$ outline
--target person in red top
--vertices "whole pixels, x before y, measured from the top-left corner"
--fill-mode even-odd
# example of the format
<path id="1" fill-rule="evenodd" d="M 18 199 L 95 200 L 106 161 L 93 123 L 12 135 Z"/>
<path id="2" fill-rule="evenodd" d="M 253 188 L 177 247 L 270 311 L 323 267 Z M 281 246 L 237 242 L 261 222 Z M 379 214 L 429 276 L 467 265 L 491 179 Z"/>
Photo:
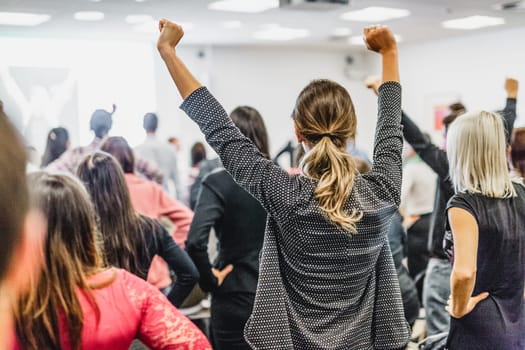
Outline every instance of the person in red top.
<path id="1" fill-rule="evenodd" d="M 156 288 L 125 270 L 104 266 L 101 250 L 99 233 L 96 229 L 94 210 L 87 192 L 78 180 L 68 175 L 41 173 L 30 174 L 30 196 L 32 203 L 43 211 L 48 222 L 47 235 L 42 253 L 45 263 L 41 270 L 41 278 L 33 282 L 29 291 L 21 296 L 15 311 L 17 335 L 16 349 L 81 349 L 85 350 L 100 349 L 128 349 L 135 337 L 151 349 L 211 349 L 209 342 L 197 327 L 177 310 Z"/>
<path id="2" fill-rule="evenodd" d="M 102 145 L 101 150 L 114 156 L 120 164 L 124 172 L 130 195 L 133 206 L 138 212 L 146 216 L 156 219 L 167 217 L 175 227 L 171 234 L 176 243 L 182 248 L 184 247 L 193 217 L 193 211 L 180 202 L 168 196 L 164 191 L 161 186 L 153 182 L 140 177 L 134 173 L 135 161 L 135 157 L 133 151 L 125 139 L 121 137 L 110 137 Z M 166 262 L 157 256 L 153 261 L 148 274 L 148 281 L 160 289 L 163 289 L 170 286 L 172 282 Z"/>

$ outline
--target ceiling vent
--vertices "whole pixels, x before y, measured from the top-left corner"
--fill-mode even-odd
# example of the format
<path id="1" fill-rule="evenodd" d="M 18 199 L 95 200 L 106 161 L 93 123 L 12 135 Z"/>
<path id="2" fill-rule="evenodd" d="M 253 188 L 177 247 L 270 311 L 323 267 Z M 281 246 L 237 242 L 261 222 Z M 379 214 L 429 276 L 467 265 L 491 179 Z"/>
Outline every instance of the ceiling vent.
<path id="1" fill-rule="evenodd" d="M 280 8 L 296 10 L 322 11 L 327 11 L 340 9 L 344 7 L 349 7 L 350 3 L 350 0 L 279 0 Z"/>

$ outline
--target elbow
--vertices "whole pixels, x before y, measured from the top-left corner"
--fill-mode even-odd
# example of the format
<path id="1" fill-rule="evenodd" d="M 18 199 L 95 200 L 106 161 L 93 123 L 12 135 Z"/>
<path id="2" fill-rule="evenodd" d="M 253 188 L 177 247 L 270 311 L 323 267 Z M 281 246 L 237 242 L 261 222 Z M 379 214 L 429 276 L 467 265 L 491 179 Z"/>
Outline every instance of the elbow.
<path id="1" fill-rule="evenodd" d="M 471 269 L 466 268 L 468 269 L 462 268 L 464 269 L 453 269 L 452 273 L 452 277 L 454 281 L 461 283 L 469 283 L 473 281 L 475 281 L 476 276 L 476 272 L 477 272 L 475 268 Z"/>

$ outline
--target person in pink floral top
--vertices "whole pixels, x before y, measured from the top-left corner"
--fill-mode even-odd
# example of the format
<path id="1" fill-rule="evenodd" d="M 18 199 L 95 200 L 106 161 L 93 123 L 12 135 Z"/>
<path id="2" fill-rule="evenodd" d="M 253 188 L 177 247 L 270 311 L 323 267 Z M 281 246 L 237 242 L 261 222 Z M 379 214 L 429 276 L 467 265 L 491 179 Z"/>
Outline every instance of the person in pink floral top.
<path id="1" fill-rule="evenodd" d="M 67 175 L 43 173 L 35 173 L 30 176 L 31 203 L 43 210 L 48 221 L 48 227 L 43 256 L 45 262 L 39 281 L 33 281 L 29 292 L 23 294 L 16 308 L 17 341 L 15 349 L 82 349 L 86 350 L 113 349 L 127 349 L 136 337 L 150 349 L 211 350 L 209 342 L 199 329 L 184 316 L 153 286 L 124 270 L 104 266 L 99 244 L 100 238 L 95 228 L 94 214 L 88 193 L 76 179 Z"/>

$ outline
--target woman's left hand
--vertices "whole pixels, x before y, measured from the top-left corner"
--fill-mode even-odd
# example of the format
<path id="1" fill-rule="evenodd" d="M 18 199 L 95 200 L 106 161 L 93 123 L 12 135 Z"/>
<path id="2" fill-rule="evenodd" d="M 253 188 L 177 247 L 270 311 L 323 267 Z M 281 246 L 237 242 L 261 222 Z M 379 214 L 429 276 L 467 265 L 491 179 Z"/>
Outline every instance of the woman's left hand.
<path id="1" fill-rule="evenodd" d="M 212 272 L 215 277 L 217 278 L 217 282 L 218 286 L 221 286 L 224 280 L 227 276 L 233 269 L 233 265 L 231 264 L 229 264 L 221 270 L 215 269 L 217 268 L 212 268 Z"/>
<path id="2" fill-rule="evenodd" d="M 460 312 L 454 312 L 454 308 L 453 299 L 451 295 L 448 300 L 447 305 L 445 308 L 453 318 L 461 318 L 470 313 L 475 307 L 479 302 L 485 299 L 489 296 L 489 292 L 484 292 L 472 297 L 470 297 L 470 298 L 465 309 Z"/>

